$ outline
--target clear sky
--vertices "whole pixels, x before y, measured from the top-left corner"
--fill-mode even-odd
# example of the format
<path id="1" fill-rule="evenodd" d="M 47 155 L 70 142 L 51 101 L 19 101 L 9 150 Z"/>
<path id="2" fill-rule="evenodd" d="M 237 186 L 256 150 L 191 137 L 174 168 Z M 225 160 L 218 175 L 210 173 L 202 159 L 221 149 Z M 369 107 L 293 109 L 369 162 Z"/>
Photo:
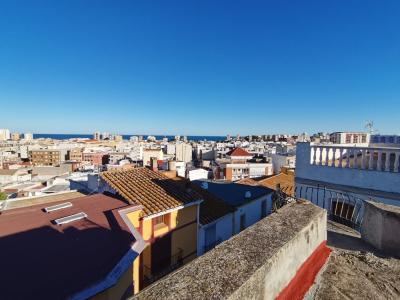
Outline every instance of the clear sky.
<path id="1" fill-rule="evenodd" d="M 363 130 L 365 121 L 371 118 L 381 133 L 400 133 L 400 1 L 339 0 L 335 1 L 220 1 L 216 0 L 148 1 L 55 0 L 45 1 L 0 1 L 0 128 L 41 133 L 90 133 L 98 130 L 126 134 L 184 134 L 193 135 L 258 134 L 283 132 L 290 133 L 349 130 Z"/>

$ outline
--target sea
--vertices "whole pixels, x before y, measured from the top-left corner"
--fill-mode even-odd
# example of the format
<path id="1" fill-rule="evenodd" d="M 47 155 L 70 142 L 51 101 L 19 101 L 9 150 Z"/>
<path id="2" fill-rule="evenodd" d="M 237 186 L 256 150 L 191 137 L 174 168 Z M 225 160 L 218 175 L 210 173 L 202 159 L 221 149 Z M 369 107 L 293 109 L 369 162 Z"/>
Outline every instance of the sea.
<path id="1" fill-rule="evenodd" d="M 47 138 L 59 140 L 64 140 L 80 138 L 86 138 L 90 139 L 93 138 L 93 134 L 46 134 L 40 133 L 42 134 L 33 134 L 34 139 L 45 138 Z M 222 141 L 226 140 L 226 136 L 187 136 L 188 141 Z M 169 135 L 150 135 L 153 136 L 158 140 L 162 140 L 164 138 L 168 138 L 169 142 L 175 139 L 175 136 Z M 142 136 L 145 141 L 149 135 L 137 135 L 131 134 L 133 135 L 122 135 L 124 140 L 128 140 L 132 136 Z M 181 138 L 183 137 L 182 135 Z"/>

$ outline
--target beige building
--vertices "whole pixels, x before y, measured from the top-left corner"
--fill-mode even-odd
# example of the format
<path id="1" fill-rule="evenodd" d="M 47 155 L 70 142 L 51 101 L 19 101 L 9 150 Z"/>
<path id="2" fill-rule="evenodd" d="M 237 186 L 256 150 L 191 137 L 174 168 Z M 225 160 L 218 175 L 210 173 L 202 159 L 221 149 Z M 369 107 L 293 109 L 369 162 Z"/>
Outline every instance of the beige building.
<path id="1" fill-rule="evenodd" d="M 80 162 L 82 161 L 83 153 L 83 149 L 81 148 L 74 148 L 69 151 L 69 160 L 74 161 Z"/>
<path id="2" fill-rule="evenodd" d="M 14 141 L 19 141 L 20 139 L 20 134 L 18 133 L 12 133 L 11 135 L 11 139 Z"/>
<path id="3" fill-rule="evenodd" d="M 176 160 L 178 161 L 182 161 L 187 163 L 192 161 L 192 147 L 190 144 L 184 143 L 177 143 L 176 146 Z"/>
<path id="4" fill-rule="evenodd" d="M 32 164 L 36 166 L 40 165 L 45 166 L 58 166 L 61 162 L 61 151 L 59 150 L 43 149 L 39 149 L 41 150 L 33 150 L 29 152 Z"/>
<path id="5" fill-rule="evenodd" d="M 145 149 L 143 152 L 143 165 L 146 166 L 150 166 L 151 164 L 151 160 L 152 158 L 156 158 L 158 160 L 163 160 L 163 153 L 161 149 Z"/>

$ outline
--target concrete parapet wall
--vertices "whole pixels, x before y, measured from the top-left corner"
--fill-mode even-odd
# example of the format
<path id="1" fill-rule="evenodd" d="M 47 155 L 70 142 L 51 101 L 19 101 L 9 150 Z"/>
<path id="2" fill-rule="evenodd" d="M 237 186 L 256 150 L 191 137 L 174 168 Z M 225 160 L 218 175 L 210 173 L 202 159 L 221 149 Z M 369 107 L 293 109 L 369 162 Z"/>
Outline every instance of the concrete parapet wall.
<path id="1" fill-rule="evenodd" d="M 364 215 L 361 230 L 361 235 L 364 240 L 378 249 L 387 254 L 400 257 L 400 237 L 399 233 L 400 225 L 400 208 L 398 207 L 370 201 L 365 201 Z"/>
<path id="2" fill-rule="evenodd" d="M 326 211 L 310 203 L 291 203 L 273 214 L 263 219 L 175 272 L 160 280 L 137 295 L 132 299 L 274 299 L 278 297 L 302 298 L 303 291 L 294 296 L 291 287 L 298 288 L 298 285 L 292 285 L 299 273 L 303 274 L 310 273 L 314 276 L 326 260 L 329 250 L 324 252 L 324 257 L 319 260 L 318 269 L 310 262 L 310 258 L 318 256 L 321 249 L 326 249 L 325 242 L 327 237 L 326 224 L 327 218 Z M 309 286 L 313 281 L 314 277 L 311 276 L 308 281 Z M 309 271 L 310 267 L 315 269 Z"/>

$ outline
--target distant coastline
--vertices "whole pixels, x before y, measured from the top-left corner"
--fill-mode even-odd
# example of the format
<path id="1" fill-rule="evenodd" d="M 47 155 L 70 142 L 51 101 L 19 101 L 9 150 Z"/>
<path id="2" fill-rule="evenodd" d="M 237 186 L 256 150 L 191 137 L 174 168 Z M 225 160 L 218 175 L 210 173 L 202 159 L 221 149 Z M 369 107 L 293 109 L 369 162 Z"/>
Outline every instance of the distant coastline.
<path id="1" fill-rule="evenodd" d="M 89 138 L 89 139 L 93 138 L 93 134 L 44 134 L 40 133 L 42 134 L 33 134 L 34 139 L 45 138 L 47 138 L 59 140 L 65 140 L 79 138 Z M 187 136 L 188 140 L 199 141 L 205 140 L 210 141 L 221 141 L 226 140 L 226 136 Z M 155 136 L 157 140 L 161 140 L 164 138 L 168 138 L 168 140 L 174 140 L 176 136 L 168 135 L 153 135 Z M 122 135 L 124 140 L 128 140 L 132 136 L 143 136 L 143 139 L 148 139 L 146 138 L 150 135 L 137 135 L 134 134 L 130 135 Z M 183 137 L 183 135 L 180 136 Z"/>

